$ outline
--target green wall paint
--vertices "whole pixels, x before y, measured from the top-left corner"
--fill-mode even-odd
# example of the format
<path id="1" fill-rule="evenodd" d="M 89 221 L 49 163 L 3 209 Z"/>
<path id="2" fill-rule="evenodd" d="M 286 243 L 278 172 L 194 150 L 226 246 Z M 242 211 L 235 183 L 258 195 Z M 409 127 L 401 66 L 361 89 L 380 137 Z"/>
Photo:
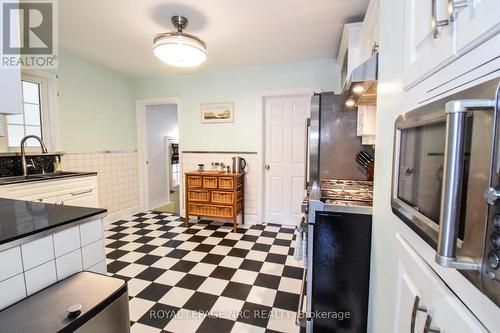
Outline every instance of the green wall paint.
<path id="1" fill-rule="evenodd" d="M 68 151 L 136 150 L 136 129 L 135 100 L 168 97 L 178 97 L 181 101 L 181 141 L 185 150 L 257 151 L 257 94 L 268 91 L 305 88 L 319 88 L 323 91 L 340 90 L 340 72 L 335 60 L 326 60 L 202 72 L 195 74 L 182 74 L 140 79 L 135 79 L 64 52 L 60 57 L 58 73 L 59 77 L 59 113 L 61 133 L 61 149 Z M 202 124 L 200 117 L 200 104 L 206 102 L 235 102 L 235 123 L 217 124 Z"/>
<path id="2" fill-rule="evenodd" d="M 117 72 L 79 58 L 69 54 L 65 53 L 60 55 L 58 72 L 59 80 L 59 118 L 61 137 L 61 149 L 67 151 L 136 150 L 136 126 L 134 88 L 134 83 L 133 79 Z"/>
<path id="3" fill-rule="evenodd" d="M 181 74 L 145 79 L 141 79 L 136 82 L 136 99 L 144 99 L 166 97 L 178 97 L 181 101 L 180 139 L 184 150 L 249 151 L 257 151 L 257 94 L 267 91 L 306 88 L 319 88 L 323 91 L 339 90 L 340 84 L 340 72 L 335 60 L 323 60 L 306 62 L 202 72 L 198 74 Z M 235 102 L 235 123 L 215 124 L 202 124 L 200 114 L 200 104 L 207 102 Z"/>

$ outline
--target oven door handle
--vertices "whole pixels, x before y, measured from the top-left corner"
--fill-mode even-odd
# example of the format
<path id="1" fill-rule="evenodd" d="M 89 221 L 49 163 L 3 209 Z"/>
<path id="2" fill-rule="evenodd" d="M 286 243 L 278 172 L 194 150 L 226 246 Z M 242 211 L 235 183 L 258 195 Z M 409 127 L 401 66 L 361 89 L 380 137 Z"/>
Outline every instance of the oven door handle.
<path id="1" fill-rule="evenodd" d="M 456 253 L 458 232 L 460 217 L 460 209 L 462 193 L 463 170 L 464 156 L 466 117 L 468 112 L 489 110 L 495 107 L 495 101 L 487 99 L 469 99 L 467 100 L 456 100 L 446 103 L 446 134 L 443 177 L 442 183 L 440 221 L 439 230 L 437 251 L 435 257 L 436 263 L 444 267 L 466 270 L 479 270 L 481 266 L 471 258 L 465 257 L 457 257 Z M 494 120 L 496 124 L 497 115 L 495 111 Z"/>

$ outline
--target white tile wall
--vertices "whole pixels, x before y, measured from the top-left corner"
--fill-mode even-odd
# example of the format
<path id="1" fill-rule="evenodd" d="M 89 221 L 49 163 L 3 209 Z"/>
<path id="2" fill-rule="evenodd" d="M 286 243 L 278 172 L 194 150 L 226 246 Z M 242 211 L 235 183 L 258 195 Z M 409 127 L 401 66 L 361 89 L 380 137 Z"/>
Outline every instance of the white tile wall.
<path id="1" fill-rule="evenodd" d="M 239 156 L 246 160 L 248 167 L 248 171 L 245 177 L 245 213 L 249 215 L 258 215 L 258 207 L 259 203 L 258 194 L 258 154 L 245 154 L 223 153 L 182 153 L 183 171 L 186 172 L 193 171 L 198 168 L 198 164 L 205 163 L 205 170 L 210 170 L 212 162 L 221 162 L 232 167 L 232 157 Z"/>
<path id="2" fill-rule="evenodd" d="M 106 273 L 103 225 L 103 221 L 95 220 L 27 243 L 4 251 L 0 251 L 0 310 L 48 286 L 73 274 L 86 269 L 104 274 Z"/>
<path id="3" fill-rule="evenodd" d="M 20 274 L 0 282 L 0 310 L 26 297 L 26 290 L 24 274 Z"/>
<path id="4" fill-rule="evenodd" d="M 21 255 L 20 247 L 10 249 L 0 252 L 0 281 L 7 279 L 23 272 L 22 262 Z"/>
<path id="5" fill-rule="evenodd" d="M 89 171 L 98 173 L 99 202 L 102 207 L 107 209 L 109 214 L 139 205 L 138 178 L 138 164 L 136 152 L 100 152 L 98 153 L 67 153 L 62 156 L 62 169 L 66 171 Z"/>

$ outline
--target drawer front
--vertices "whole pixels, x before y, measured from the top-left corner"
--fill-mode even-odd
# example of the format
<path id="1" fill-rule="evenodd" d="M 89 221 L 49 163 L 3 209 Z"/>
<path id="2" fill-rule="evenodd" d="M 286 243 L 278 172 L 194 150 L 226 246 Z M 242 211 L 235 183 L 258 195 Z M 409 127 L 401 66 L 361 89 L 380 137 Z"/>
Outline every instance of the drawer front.
<path id="1" fill-rule="evenodd" d="M 234 201 L 234 192 L 233 192 L 211 191 L 211 201 L 214 203 L 228 204 L 232 204 Z"/>
<path id="2" fill-rule="evenodd" d="M 194 188 L 198 187 L 202 187 L 202 177 L 200 176 L 187 176 L 187 187 Z"/>
<path id="3" fill-rule="evenodd" d="M 209 200 L 209 192 L 205 190 L 189 190 L 188 193 L 188 199 L 189 201 L 208 202 Z"/>
<path id="4" fill-rule="evenodd" d="M 234 178 L 232 177 L 220 177 L 219 180 L 219 188 L 222 189 L 233 189 L 234 187 Z"/>
<path id="5" fill-rule="evenodd" d="M 204 176 L 203 179 L 203 187 L 205 188 L 216 189 L 218 184 L 217 177 L 208 176 Z"/>
<path id="6" fill-rule="evenodd" d="M 206 205 L 202 204 L 189 204 L 189 213 L 193 215 L 207 216 L 216 217 L 233 217 L 233 207 L 231 206 Z"/>

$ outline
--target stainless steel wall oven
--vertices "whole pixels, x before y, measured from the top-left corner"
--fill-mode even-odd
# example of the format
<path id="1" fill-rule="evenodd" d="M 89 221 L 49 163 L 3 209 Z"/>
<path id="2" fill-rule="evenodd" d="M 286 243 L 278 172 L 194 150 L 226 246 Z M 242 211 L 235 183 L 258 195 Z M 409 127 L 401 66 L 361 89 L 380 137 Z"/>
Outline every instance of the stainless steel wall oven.
<path id="1" fill-rule="evenodd" d="M 500 196 L 500 173 L 498 113 L 499 105 L 499 79 L 495 79 L 400 115 L 395 124 L 393 180 L 391 203 L 393 212 L 436 250 L 435 261 L 442 266 L 458 269 L 491 299 L 500 306 L 500 206 L 496 203 Z"/>

